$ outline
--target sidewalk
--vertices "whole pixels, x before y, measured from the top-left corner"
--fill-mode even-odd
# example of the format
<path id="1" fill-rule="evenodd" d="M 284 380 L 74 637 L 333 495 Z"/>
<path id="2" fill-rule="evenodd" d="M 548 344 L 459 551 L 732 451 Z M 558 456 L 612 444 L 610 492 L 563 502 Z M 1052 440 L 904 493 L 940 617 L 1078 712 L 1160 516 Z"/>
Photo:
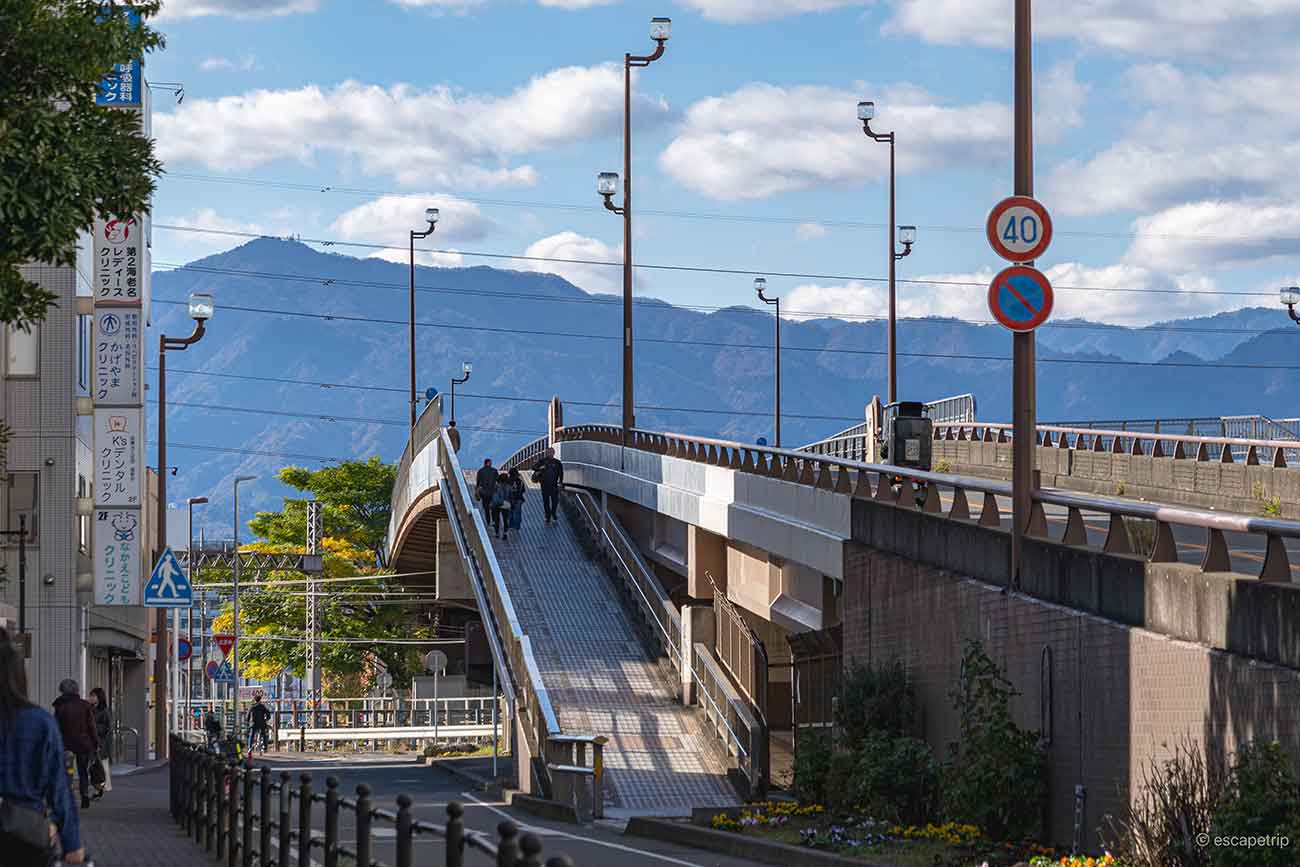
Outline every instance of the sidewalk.
<path id="1" fill-rule="evenodd" d="M 81 812 L 83 844 L 97 867 L 170 867 L 205 863 L 209 860 L 200 847 L 187 837 L 169 815 L 169 785 L 166 765 L 156 765 L 125 776 L 114 775 L 113 790 Z"/>

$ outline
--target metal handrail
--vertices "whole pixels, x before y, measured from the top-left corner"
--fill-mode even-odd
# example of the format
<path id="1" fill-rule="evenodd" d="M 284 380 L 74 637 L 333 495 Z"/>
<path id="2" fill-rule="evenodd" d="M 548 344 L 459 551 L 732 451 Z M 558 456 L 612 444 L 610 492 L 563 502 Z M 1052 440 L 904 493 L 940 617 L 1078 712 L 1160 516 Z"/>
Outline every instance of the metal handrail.
<path id="1" fill-rule="evenodd" d="M 549 434 L 529 443 L 518 450 L 500 466 L 503 471 L 508 472 L 509 470 L 524 466 L 528 462 L 544 453 L 551 443 Z"/>
<path id="2" fill-rule="evenodd" d="M 978 520 L 989 527 L 1002 525 L 996 496 L 1010 497 L 1011 483 L 863 462 L 711 438 L 633 429 L 629 440 L 630 448 L 707 463 L 851 495 L 941 513 L 940 486 L 954 490 L 949 518 L 972 519 L 967 492 L 983 493 L 984 501 Z M 1259 576 L 1262 580 L 1290 581 L 1290 565 L 1282 538 L 1300 538 L 1300 522 L 1278 520 L 1069 492 L 1056 489 L 1039 489 L 1032 492 L 1034 502 L 1029 533 L 1047 539 L 1048 533 L 1043 504 L 1062 505 L 1070 511 L 1062 543 L 1085 546 L 1088 542 L 1081 515 L 1082 510 L 1109 514 L 1111 522 L 1103 549 L 1109 553 L 1130 553 L 1123 522 L 1124 516 L 1149 518 L 1157 522 L 1156 538 L 1148 557 L 1153 562 L 1178 562 L 1178 556 L 1170 525 L 1198 527 L 1208 532 L 1201 568 L 1204 572 L 1230 572 L 1230 555 L 1222 532 L 1227 531 L 1267 535 L 1266 555 Z M 622 429 L 611 425 L 575 425 L 557 431 L 559 441 L 590 439 L 615 445 L 622 442 Z M 913 498 L 913 484 L 921 486 L 921 498 Z M 875 475 L 874 493 L 867 477 Z"/>
<path id="3" fill-rule="evenodd" d="M 935 424 L 946 423 L 973 423 L 976 418 L 976 399 L 972 392 L 936 400 L 924 404 L 926 417 L 931 418 Z M 815 442 L 798 448 L 799 451 L 808 451 L 816 453 L 829 453 L 830 447 L 843 442 L 849 442 L 860 439 L 871 431 L 870 421 L 864 421 Z"/>

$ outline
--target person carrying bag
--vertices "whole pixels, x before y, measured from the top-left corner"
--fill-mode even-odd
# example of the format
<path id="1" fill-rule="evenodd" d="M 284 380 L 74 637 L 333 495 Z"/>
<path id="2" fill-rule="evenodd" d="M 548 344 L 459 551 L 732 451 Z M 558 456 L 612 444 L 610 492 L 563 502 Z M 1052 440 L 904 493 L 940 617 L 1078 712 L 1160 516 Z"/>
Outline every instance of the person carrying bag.
<path id="1" fill-rule="evenodd" d="M 4 629 L 0 629 L 0 861 L 7 867 L 49 867 L 61 857 L 66 864 L 85 864 L 85 853 L 81 843 L 79 816 L 64 761 L 65 750 L 59 728 L 52 715 L 28 701 L 24 662 Z"/>

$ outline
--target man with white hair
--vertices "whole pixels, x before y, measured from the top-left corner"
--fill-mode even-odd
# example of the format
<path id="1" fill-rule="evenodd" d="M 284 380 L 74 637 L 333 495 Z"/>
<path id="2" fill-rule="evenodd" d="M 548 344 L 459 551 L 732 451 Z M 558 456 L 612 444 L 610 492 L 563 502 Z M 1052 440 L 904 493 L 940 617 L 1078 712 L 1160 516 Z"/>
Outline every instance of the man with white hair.
<path id="1" fill-rule="evenodd" d="M 95 725 L 93 707 L 79 696 L 79 684 L 74 679 L 65 679 L 59 683 L 60 697 L 53 702 L 54 715 L 60 727 L 65 749 L 75 755 L 81 799 L 81 809 L 88 809 L 90 805 L 89 766 L 99 752 L 99 743 Z"/>

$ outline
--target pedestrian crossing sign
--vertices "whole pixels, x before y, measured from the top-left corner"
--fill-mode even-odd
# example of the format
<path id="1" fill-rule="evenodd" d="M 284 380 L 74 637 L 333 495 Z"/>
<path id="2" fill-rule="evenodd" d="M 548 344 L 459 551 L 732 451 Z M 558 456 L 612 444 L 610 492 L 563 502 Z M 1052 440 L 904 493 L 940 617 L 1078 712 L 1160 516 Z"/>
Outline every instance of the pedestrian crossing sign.
<path id="1" fill-rule="evenodd" d="M 143 590 L 143 605 L 150 607 L 163 607 L 184 608 L 191 607 L 193 602 L 193 591 L 188 578 L 171 548 L 167 547 L 159 558 Z"/>
<path id="2" fill-rule="evenodd" d="M 234 684 L 234 678 L 233 669 L 228 659 L 219 665 L 215 673 L 211 675 L 213 682 L 220 683 Z"/>

